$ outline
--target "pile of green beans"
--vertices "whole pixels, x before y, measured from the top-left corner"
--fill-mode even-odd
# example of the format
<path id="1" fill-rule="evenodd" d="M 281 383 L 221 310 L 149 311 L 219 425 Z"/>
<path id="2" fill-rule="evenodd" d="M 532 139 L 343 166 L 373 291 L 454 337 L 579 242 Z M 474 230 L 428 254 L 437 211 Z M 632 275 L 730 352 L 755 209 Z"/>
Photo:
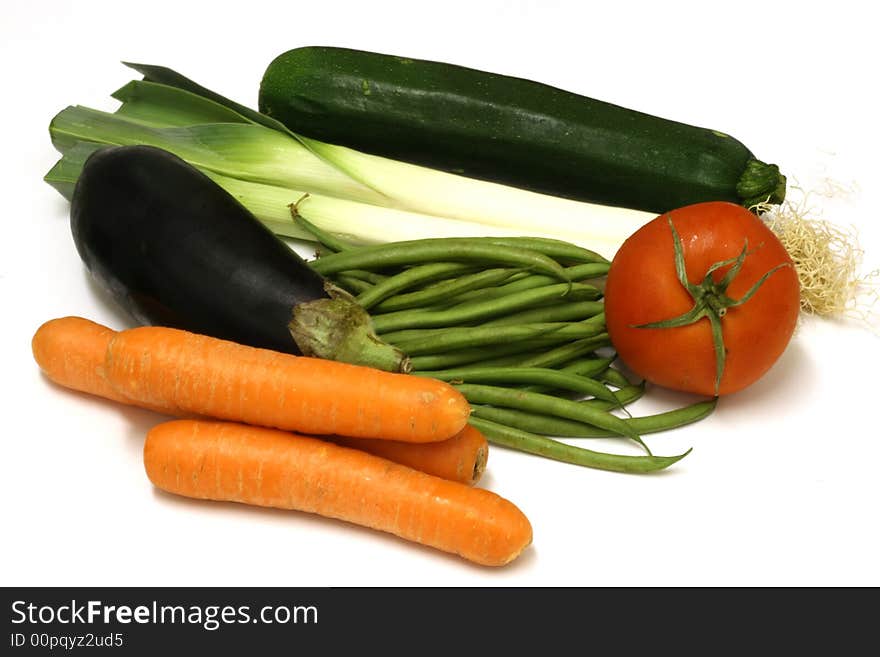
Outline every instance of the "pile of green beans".
<path id="1" fill-rule="evenodd" d="M 642 396 L 646 384 L 633 382 L 616 366 L 605 324 L 601 282 L 611 263 L 594 252 L 560 240 L 523 237 L 436 238 L 366 246 L 352 246 L 297 217 L 322 246 L 318 257 L 308 264 L 354 297 L 369 311 L 379 337 L 403 350 L 411 358 L 414 375 L 432 377 L 452 383 L 472 405 L 471 424 L 484 433 L 491 443 L 577 465 L 620 472 L 644 473 L 665 469 L 691 452 L 670 456 L 654 456 L 642 440 L 642 435 L 676 428 L 706 418 L 715 408 L 714 398 L 651 416 L 631 417 L 625 406 Z M 559 438 L 601 438 L 634 440 L 647 452 L 643 456 L 598 452 L 565 442 Z"/>

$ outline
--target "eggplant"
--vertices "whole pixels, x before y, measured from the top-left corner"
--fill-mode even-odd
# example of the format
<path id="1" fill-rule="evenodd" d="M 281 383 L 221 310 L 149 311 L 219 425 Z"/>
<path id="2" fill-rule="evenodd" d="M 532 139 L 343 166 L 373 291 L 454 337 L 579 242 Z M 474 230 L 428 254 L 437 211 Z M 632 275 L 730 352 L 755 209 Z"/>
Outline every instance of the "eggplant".
<path id="1" fill-rule="evenodd" d="M 88 157 L 71 197 L 70 222 L 75 247 L 93 279 L 140 324 L 169 326 L 263 348 L 354 363 L 392 371 L 408 371 L 409 361 L 401 351 L 381 341 L 373 332 L 369 314 L 348 294 L 337 288 L 308 266 L 289 246 L 256 219 L 243 205 L 198 169 L 165 150 L 147 145 L 103 147 Z"/>

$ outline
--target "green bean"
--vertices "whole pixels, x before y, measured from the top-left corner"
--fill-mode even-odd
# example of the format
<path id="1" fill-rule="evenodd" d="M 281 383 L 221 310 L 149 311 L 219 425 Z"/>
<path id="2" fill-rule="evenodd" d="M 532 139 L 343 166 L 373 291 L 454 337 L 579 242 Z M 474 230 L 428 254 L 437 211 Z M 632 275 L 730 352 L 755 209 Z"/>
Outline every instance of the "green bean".
<path id="1" fill-rule="evenodd" d="M 595 349 L 608 345 L 607 334 L 601 334 L 595 338 L 588 338 L 547 350 L 545 345 L 537 349 L 533 344 L 499 345 L 478 349 L 471 349 L 441 354 L 413 357 L 413 368 L 420 371 L 444 369 L 467 365 L 476 365 L 488 367 L 510 367 L 531 366 L 551 368 L 591 352 Z M 577 350 L 572 349 L 572 345 L 577 345 Z"/>
<path id="2" fill-rule="evenodd" d="M 484 434 L 490 443 L 576 465 L 625 473 L 646 473 L 665 469 L 686 456 L 691 450 L 677 456 L 629 455 L 610 454 L 586 449 L 568 444 L 540 435 L 472 416 L 468 423 Z"/>
<path id="3" fill-rule="evenodd" d="M 516 367 L 538 367 L 554 369 L 576 358 L 584 356 L 610 344 L 607 333 L 602 333 L 596 336 L 571 342 L 554 347 L 547 345 L 552 348 L 528 349 L 506 355 L 494 357 L 485 360 L 480 365 L 487 366 Z"/>
<path id="4" fill-rule="evenodd" d="M 492 345 L 485 347 L 458 350 L 453 352 L 411 357 L 412 368 L 413 372 L 445 369 L 479 362 L 485 364 L 494 359 L 524 352 L 530 352 L 535 349 L 534 345 L 521 343 L 512 344 Z"/>
<path id="5" fill-rule="evenodd" d="M 611 364 L 616 357 L 595 357 L 576 360 L 576 361 L 559 369 L 562 373 L 575 375 L 588 378 L 595 378 L 606 370 Z M 529 385 L 521 389 L 532 392 L 547 392 L 554 389 L 545 386 L 537 385 Z"/>
<path id="6" fill-rule="evenodd" d="M 708 417 L 715 409 L 717 405 L 717 397 L 712 399 L 694 403 L 680 408 L 645 416 L 635 417 L 624 419 L 640 433 L 657 433 L 688 425 Z"/>
<path id="7" fill-rule="evenodd" d="M 567 241 L 551 238 L 528 236 L 478 236 L 459 239 L 474 243 L 483 243 L 536 252 L 557 260 L 568 261 L 581 264 L 599 264 L 610 265 L 609 261 L 597 252 L 584 248 Z"/>
<path id="8" fill-rule="evenodd" d="M 555 342 L 589 338 L 598 335 L 603 335 L 604 326 L 594 324 L 588 321 L 579 322 L 537 322 L 523 325 L 519 327 L 530 327 L 541 331 L 533 338 L 529 338 L 534 346 L 544 346 Z M 403 329 L 382 334 L 383 341 L 394 344 L 400 344 L 415 341 L 430 341 L 430 339 L 447 335 L 459 335 L 466 336 L 475 330 L 490 336 L 500 331 L 498 327 L 488 327 L 483 324 L 473 325 L 423 329 Z M 555 333 L 551 336 L 546 333 L 560 328 L 560 334 Z M 500 329 L 518 328 L 503 325 Z M 542 351 L 532 355 L 547 353 Z"/>
<path id="9" fill-rule="evenodd" d="M 632 384 L 621 372 L 620 372 L 612 367 L 608 367 L 601 375 L 600 379 L 616 387 L 621 388 Z"/>
<path id="10" fill-rule="evenodd" d="M 607 382 L 602 378 L 604 374 L 614 361 L 616 357 L 602 357 L 592 352 L 591 358 L 580 358 L 581 355 L 573 359 L 568 359 L 562 363 L 555 363 L 551 366 L 556 367 L 563 372 L 596 379 L 607 384 Z M 535 392 L 544 392 L 548 391 L 537 386 L 529 386 L 522 389 Z"/>
<path id="11" fill-rule="evenodd" d="M 577 402 L 540 393 L 528 392 L 494 386 L 471 384 L 452 384 L 471 403 L 515 408 L 575 420 L 617 433 L 635 440 L 640 440 L 639 434 L 621 418 L 606 411 L 596 409 Z"/>
<path id="12" fill-rule="evenodd" d="M 564 268 L 566 275 L 572 280 L 578 282 L 598 278 L 605 276 L 610 268 L 610 264 L 606 262 L 600 263 L 585 263 L 568 266 Z M 554 280 L 541 274 L 529 273 L 522 276 L 519 280 L 510 282 L 510 290 L 514 291 L 548 284 L 552 284 Z"/>
<path id="13" fill-rule="evenodd" d="M 591 337 L 569 343 L 521 361 L 516 365 L 520 367 L 539 367 L 552 368 L 578 357 L 610 344 L 608 334 L 603 332 Z"/>
<path id="14" fill-rule="evenodd" d="M 572 261 L 578 263 L 595 263 L 608 265 L 609 261 L 598 253 L 578 246 L 572 243 L 557 239 L 527 236 L 503 237 L 485 236 L 471 239 L 484 240 L 493 244 L 525 249 L 535 251 L 558 260 Z"/>
<path id="15" fill-rule="evenodd" d="M 591 438 L 620 436 L 620 434 L 600 429 L 590 425 L 572 420 L 535 413 L 531 413 L 516 409 L 501 408 L 472 404 L 472 416 L 519 428 L 523 430 L 543 435 L 574 438 Z M 714 410 L 716 403 L 714 399 L 693 404 L 678 409 L 640 417 L 625 418 L 623 419 L 641 435 L 660 432 L 680 427 L 704 419 Z"/>
<path id="16" fill-rule="evenodd" d="M 411 268 L 387 279 L 381 286 L 377 285 L 371 293 L 359 296 L 357 301 L 365 308 L 372 309 L 375 314 L 417 307 L 423 307 L 461 292 L 496 285 L 522 270 L 519 269 L 501 268 L 489 269 L 451 279 L 445 280 L 438 284 L 424 289 L 392 297 L 400 291 L 414 287 L 429 280 L 434 280 L 437 276 L 471 269 L 466 263 L 432 263 Z"/>
<path id="17" fill-rule="evenodd" d="M 613 392 L 600 382 L 584 377 L 563 373 L 555 370 L 543 368 L 509 368 L 471 367 L 418 373 L 418 375 L 455 383 L 518 384 L 527 383 L 545 385 L 552 388 L 566 390 L 591 396 L 617 404 L 617 399 Z"/>
<path id="18" fill-rule="evenodd" d="M 605 411 L 629 404 L 639 399 L 644 394 L 645 388 L 644 382 L 637 385 L 632 385 L 616 390 L 614 393 L 618 403 L 612 404 L 604 400 L 596 399 L 585 400 L 578 402 L 582 405 Z"/>
<path id="19" fill-rule="evenodd" d="M 355 269 L 341 271 L 335 276 L 347 276 L 351 278 L 355 278 L 369 283 L 373 285 L 379 284 L 386 280 L 387 276 L 378 273 L 365 270 Z"/>
<path id="20" fill-rule="evenodd" d="M 393 331 L 383 334 L 382 340 L 389 343 L 403 342 L 409 340 L 424 338 L 441 334 L 450 328 L 434 328 L 432 329 L 404 329 L 397 331 Z"/>
<path id="21" fill-rule="evenodd" d="M 554 260 L 537 252 L 479 241 L 472 238 L 431 238 L 360 247 L 324 257 L 310 263 L 315 270 L 326 276 L 351 268 L 380 269 L 388 267 L 439 261 L 489 262 L 527 269 L 547 274 L 558 280 L 569 282 L 568 278 L 562 266 Z"/>
<path id="22" fill-rule="evenodd" d="M 312 234 L 319 243 L 328 249 L 334 252 L 340 252 L 348 250 L 354 247 L 329 233 L 322 230 L 304 218 L 298 211 L 298 207 L 299 203 L 308 198 L 309 194 L 304 194 L 302 197 L 290 206 L 291 214 L 294 222 L 302 225 L 308 232 Z"/>
<path id="23" fill-rule="evenodd" d="M 604 430 L 577 421 L 536 413 L 531 413 L 517 409 L 475 404 L 471 404 L 471 416 L 514 427 L 522 430 L 541 435 L 561 437 L 582 437 L 578 435 L 585 432 L 604 432 Z"/>
<path id="24" fill-rule="evenodd" d="M 523 348 L 517 351 L 508 352 L 500 355 L 494 354 L 478 359 L 476 361 L 468 363 L 469 366 L 494 367 L 516 368 L 520 366 L 519 364 L 527 359 L 535 358 L 547 352 L 547 345 L 543 345 L 537 348 L 530 345 L 522 345 Z M 565 344 L 559 347 L 552 347 L 551 351 L 557 349 L 564 348 Z"/>
<path id="25" fill-rule="evenodd" d="M 480 321 L 532 307 L 551 300 L 566 299 L 572 302 L 587 299 L 596 299 L 600 292 L 593 286 L 582 284 L 557 284 L 528 290 L 484 303 L 479 301 L 439 310 L 417 310 L 401 311 L 376 316 L 373 321 L 375 331 L 380 334 L 407 328 L 423 328 L 446 327 Z"/>
<path id="26" fill-rule="evenodd" d="M 497 327 L 461 327 L 439 330 L 427 336 L 398 341 L 389 340 L 386 334 L 382 339 L 393 344 L 410 356 L 440 353 L 481 346 L 518 341 L 529 341 L 535 344 L 551 344 L 589 337 L 601 332 L 604 326 L 579 322 L 560 322 Z"/>
<path id="27" fill-rule="evenodd" d="M 602 301 L 580 301 L 578 302 L 560 302 L 550 306 L 542 306 L 514 313 L 482 323 L 483 326 L 499 326 L 540 322 L 574 321 L 594 318 L 601 313 L 603 323 L 605 318 L 603 312 L 604 305 Z"/>
<path id="28" fill-rule="evenodd" d="M 510 281 L 498 287 L 480 292 L 470 292 L 459 295 L 453 300 L 457 303 L 471 301 L 477 298 L 485 299 L 502 297 L 512 293 L 556 283 L 556 278 L 539 274 L 523 273 L 512 277 Z M 573 281 L 578 282 L 602 276 L 607 273 L 609 266 L 601 263 L 583 264 L 565 268 L 566 275 Z"/>
<path id="29" fill-rule="evenodd" d="M 369 283 L 361 279 L 347 275 L 338 275 L 333 280 L 334 283 L 350 293 L 354 295 L 360 294 L 374 287 Z"/>
<path id="30" fill-rule="evenodd" d="M 607 369 L 617 357 L 613 355 L 605 357 L 580 359 L 561 368 L 562 372 L 586 377 L 595 378 Z"/>
<path id="31" fill-rule="evenodd" d="M 569 333 L 561 333 L 561 325 L 553 325 L 529 325 L 487 329 L 472 327 L 451 328 L 432 331 L 432 335 L 391 342 L 383 336 L 383 340 L 394 345 L 409 355 L 414 356 L 452 352 L 457 350 L 531 340 L 555 334 L 558 341 L 569 341 Z"/>

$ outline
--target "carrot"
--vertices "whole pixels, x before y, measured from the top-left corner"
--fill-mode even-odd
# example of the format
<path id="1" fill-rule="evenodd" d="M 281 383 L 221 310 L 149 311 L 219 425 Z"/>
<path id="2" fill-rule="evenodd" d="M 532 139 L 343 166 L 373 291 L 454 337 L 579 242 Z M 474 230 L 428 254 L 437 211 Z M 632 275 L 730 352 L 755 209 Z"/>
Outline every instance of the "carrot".
<path id="1" fill-rule="evenodd" d="M 141 327 L 120 332 L 111 338 L 106 357 L 105 374 L 113 389 L 127 398 L 175 411 L 310 434 L 329 434 L 410 442 L 429 442 L 448 439 L 463 429 L 471 409 L 464 397 L 449 384 L 437 380 L 387 372 L 351 364 L 275 352 L 176 329 L 157 327 Z"/>
<path id="2" fill-rule="evenodd" d="M 50 320 L 41 325 L 33 336 L 31 344 L 35 360 L 46 376 L 55 383 L 69 388 L 123 402 L 128 401 L 110 386 L 104 375 L 103 366 L 106 349 L 115 331 L 110 328 L 80 317 L 64 317 Z"/>
<path id="3" fill-rule="evenodd" d="M 50 380 L 62 386 L 115 401 L 138 406 L 166 414 L 177 415 L 169 409 L 129 399 L 113 388 L 107 380 L 104 369 L 105 356 L 110 342 L 116 331 L 90 320 L 74 316 L 69 316 L 50 320 L 41 325 L 33 336 L 31 344 L 34 357 L 39 367 Z"/>
<path id="4" fill-rule="evenodd" d="M 455 436 L 447 440 L 420 444 L 393 441 L 332 436 L 327 439 L 340 445 L 367 452 L 430 474 L 469 485 L 473 485 L 481 478 L 486 466 L 489 448 L 487 440 L 481 432 L 469 424 Z"/>
<path id="5" fill-rule="evenodd" d="M 515 559 L 533 540 L 530 522 L 514 504 L 492 492 L 436 477 L 364 452 L 306 436 L 291 437 L 287 432 L 235 423 L 191 420 L 176 420 L 155 426 L 146 437 L 143 462 L 150 481 L 161 490 L 193 498 L 226 501 L 309 512 L 388 532 L 408 540 L 456 554 L 482 565 L 501 566 Z"/>
<path id="6" fill-rule="evenodd" d="M 32 340 L 32 347 L 35 359 L 48 378 L 57 384 L 118 402 L 144 407 L 168 415 L 180 415 L 179 409 L 146 404 L 125 397 L 108 383 L 104 371 L 105 356 L 111 340 L 116 333 L 113 329 L 80 317 L 65 317 L 48 321 L 39 327 Z M 451 439 L 430 443 L 409 443 L 387 440 L 334 436 L 330 438 L 333 442 L 369 452 L 428 473 L 469 484 L 475 484 L 484 472 L 488 453 L 488 444 L 484 436 L 469 424 Z"/>

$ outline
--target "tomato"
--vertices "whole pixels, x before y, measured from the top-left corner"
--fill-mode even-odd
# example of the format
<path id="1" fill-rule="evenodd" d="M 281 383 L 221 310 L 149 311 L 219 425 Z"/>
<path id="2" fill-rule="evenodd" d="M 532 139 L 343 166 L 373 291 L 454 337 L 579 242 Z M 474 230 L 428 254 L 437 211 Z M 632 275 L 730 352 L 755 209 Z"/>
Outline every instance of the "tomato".
<path id="1" fill-rule="evenodd" d="M 608 272 L 605 293 L 606 322 L 610 339 L 620 358 L 633 371 L 650 382 L 673 389 L 709 395 L 734 393 L 748 386 L 765 374 L 783 353 L 795 329 L 800 305 L 799 280 L 788 252 L 760 218 L 741 206 L 725 202 L 707 202 L 684 207 L 659 216 L 628 237 L 615 256 Z M 746 256 L 725 291 L 728 298 L 739 301 L 766 273 L 771 272 L 747 301 L 720 311 L 726 300 L 720 290 L 707 293 L 703 298 L 716 308 L 724 346 L 723 373 L 716 382 L 716 352 L 711 321 L 705 316 L 688 325 L 665 328 L 642 328 L 638 326 L 678 317 L 695 307 L 695 298 L 677 277 L 674 236 L 670 220 L 679 237 L 688 282 L 700 286 L 713 264 L 738 258 L 747 244 Z M 728 264 L 711 273 L 708 283 L 719 284 L 734 264 Z"/>

